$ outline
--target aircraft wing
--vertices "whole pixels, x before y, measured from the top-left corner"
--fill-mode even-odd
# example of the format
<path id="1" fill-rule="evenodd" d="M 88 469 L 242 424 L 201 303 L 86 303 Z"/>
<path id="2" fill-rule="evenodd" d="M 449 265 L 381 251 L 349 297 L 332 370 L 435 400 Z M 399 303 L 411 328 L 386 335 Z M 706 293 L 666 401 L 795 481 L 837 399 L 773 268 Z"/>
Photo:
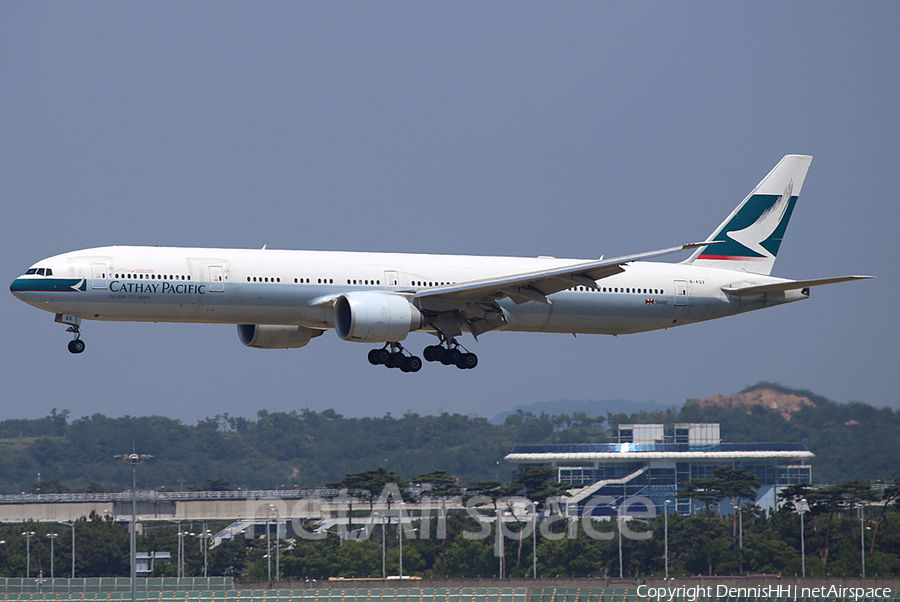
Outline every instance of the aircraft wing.
<path id="1" fill-rule="evenodd" d="M 722 287 L 723 292 L 733 295 L 750 295 L 792 290 L 858 280 L 869 279 L 875 278 L 874 276 L 856 275 L 849 276 L 807 280 L 790 281 L 764 285 L 741 287 Z"/>
<path id="2" fill-rule="evenodd" d="M 471 281 L 419 290 L 415 292 L 415 298 L 425 301 L 439 299 L 446 302 L 467 303 L 492 303 L 497 300 L 508 297 L 516 303 L 521 304 L 529 301 L 550 304 L 549 295 L 577 286 L 597 287 L 596 281 L 623 272 L 626 263 L 657 257 L 712 244 L 711 242 L 687 244 L 660 250 L 614 258 L 585 262 L 533 272 L 512 274 L 502 277 Z"/>

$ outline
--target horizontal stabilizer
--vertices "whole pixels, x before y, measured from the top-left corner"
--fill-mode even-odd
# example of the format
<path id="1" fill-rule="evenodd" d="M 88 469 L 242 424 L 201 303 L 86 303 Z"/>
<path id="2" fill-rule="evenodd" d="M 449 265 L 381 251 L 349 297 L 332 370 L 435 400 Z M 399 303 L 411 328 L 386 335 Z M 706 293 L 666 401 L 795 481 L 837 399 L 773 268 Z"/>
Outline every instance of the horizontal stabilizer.
<path id="1" fill-rule="evenodd" d="M 723 292 L 733 295 L 748 295 L 793 290 L 837 283 L 876 278 L 874 276 L 856 275 L 851 276 L 795 281 L 788 281 L 765 285 L 742 287 L 722 287 Z"/>

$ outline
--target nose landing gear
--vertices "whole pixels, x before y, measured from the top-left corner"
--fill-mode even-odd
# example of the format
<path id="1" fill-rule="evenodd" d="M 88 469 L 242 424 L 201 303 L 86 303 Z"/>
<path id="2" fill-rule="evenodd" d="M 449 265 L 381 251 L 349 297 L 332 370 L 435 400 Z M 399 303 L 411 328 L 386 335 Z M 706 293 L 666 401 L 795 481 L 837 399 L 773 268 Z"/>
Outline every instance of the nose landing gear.
<path id="1" fill-rule="evenodd" d="M 68 314 L 56 314 L 55 318 L 55 322 L 69 325 L 66 331 L 74 334 L 73 339 L 67 345 L 68 351 L 73 354 L 79 354 L 83 352 L 85 348 L 85 344 L 80 338 L 80 329 L 81 317 Z"/>

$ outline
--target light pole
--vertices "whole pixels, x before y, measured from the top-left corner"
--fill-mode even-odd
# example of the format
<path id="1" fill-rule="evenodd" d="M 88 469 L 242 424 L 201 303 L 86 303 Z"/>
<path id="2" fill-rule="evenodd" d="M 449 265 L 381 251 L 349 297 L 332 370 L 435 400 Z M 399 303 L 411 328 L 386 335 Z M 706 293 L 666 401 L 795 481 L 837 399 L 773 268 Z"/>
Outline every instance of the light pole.
<path id="1" fill-rule="evenodd" d="M 533 579 L 537 579 L 536 562 L 536 547 L 537 520 L 537 502 L 533 500 L 533 530 L 532 534 L 533 544 Z"/>
<path id="2" fill-rule="evenodd" d="M 665 569 L 665 580 L 668 581 L 669 574 L 668 571 L 669 566 L 668 545 L 668 507 L 670 503 L 670 500 L 666 499 L 664 503 L 664 547 Z"/>
<path id="3" fill-rule="evenodd" d="M 27 559 L 26 564 L 26 578 L 30 578 L 30 542 L 31 538 L 35 536 L 36 533 L 33 531 L 26 531 L 21 534 L 26 538 L 26 555 Z"/>
<path id="4" fill-rule="evenodd" d="M 51 580 L 53 580 L 55 576 L 54 569 L 54 540 L 58 537 L 58 533 L 49 533 L 44 535 L 50 539 L 51 544 L 50 557 Z"/>
<path id="5" fill-rule="evenodd" d="M 271 504 L 267 505 L 275 512 L 276 516 L 275 520 L 275 524 L 276 556 L 276 581 L 280 581 L 280 545 L 279 532 L 280 514 L 275 506 Z"/>
<path id="6" fill-rule="evenodd" d="M 180 531 L 180 521 L 179 523 L 178 543 L 179 545 L 178 551 L 179 555 L 179 565 L 177 569 L 178 576 L 182 578 L 185 577 L 185 537 L 194 536 L 194 533 L 187 531 Z"/>
<path id="7" fill-rule="evenodd" d="M 804 513 L 809 511 L 808 501 L 802 498 L 794 502 L 795 510 L 800 516 L 801 536 L 801 561 L 802 577 L 805 577 L 805 547 L 804 524 Z"/>
<path id="8" fill-rule="evenodd" d="M 202 532 L 198 536 L 201 542 L 201 546 L 203 547 L 203 577 L 207 579 L 208 573 L 208 541 L 211 536 L 211 532 L 207 528 L 206 522 L 204 523 Z"/>
<path id="9" fill-rule="evenodd" d="M 266 543 L 267 555 L 266 553 L 267 561 L 267 580 L 271 583 L 271 555 L 270 532 L 270 513 L 271 505 L 266 505 Z"/>
<path id="10" fill-rule="evenodd" d="M 739 526 L 738 524 L 739 534 L 739 574 L 743 574 L 742 563 L 742 510 L 740 504 L 737 507 Z"/>
<path id="11" fill-rule="evenodd" d="M 59 524 L 71 527 L 72 531 L 72 541 L 71 578 L 75 579 L 75 522 L 74 520 L 70 523 L 60 521 Z"/>
<path id="12" fill-rule="evenodd" d="M 135 533 L 136 517 L 136 466 L 153 456 L 142 454 L 133 453 L 117 455 L 116 457 L 132 465 L 133 479 L 132 496 L 132 518 L 130 528 L 130 560 L 131 568 L 130 572 L 131 582 L 131 602 L 136 602 L 136 537 Z"/>
<path id="13" fill-rule="evenodd" d="M 615 506 L 610 506 L 611 510 L 616 513 L 616 520 L 618 536 L 619 567 L 619 576 L 621 580 L 623 577 L 623 558 L 622 549 L 621 526 L 621 518 L 622 518 L 619 514 L 620 510 L 621 509 Z"/>
<path id="14" fill-rule="evenodd" d="M 858 510 L 860 522 L 860 534 L 861 556 L 861 575 L 864 579 L 866 575 L 865 570 L 865 545 L 864 534 L 865 530 L 864 521 L 864 506 L 858 506 Z"/>
<path id="15" fill-rule="evenodd" d="M 181 576 L 182 578 L 186 577 L 186 537 L 193 536 L 193 533 L 189 531 L 185 531 L 182 533 L 181 542 L 182 559 L 181 570 Z"/>
<path id="16" fill-rule="evenodd" d="M 176 573 L 176 577 L 182 577 L 183 547 L 183 535 L 181 529 L 181 523 L 180 519 L 177 523 L 177 556 Z"/>
<path id="17" fill-rule="evenodd" d="M 381 532 L 382 530 L 382 578 L 386 580 L 386 535 L 384 515 L 377 513 L 373 513 L 373 517 L 378 515 L 381 519 L 382 527 Z"/>
<path id="18" fill-rule="evenodd" d="M 618 541 L 619 563 L 619 567 L 620 579 L 624 578 L 623 577 L 623 560 L 621 526 L 621 522 L 622 518 L 619 514 L 620 509 L 617 509 L 617 515 L 616 517 L 617 521 Z"/>
<path id="19" fill-rule="evenodd" d="M 402 580 L 403 576 L 403 541 L 402 514 L 403 506 L 401 501 L 398 510 L 398 530 L 399 552 L 399 576 Z"/>

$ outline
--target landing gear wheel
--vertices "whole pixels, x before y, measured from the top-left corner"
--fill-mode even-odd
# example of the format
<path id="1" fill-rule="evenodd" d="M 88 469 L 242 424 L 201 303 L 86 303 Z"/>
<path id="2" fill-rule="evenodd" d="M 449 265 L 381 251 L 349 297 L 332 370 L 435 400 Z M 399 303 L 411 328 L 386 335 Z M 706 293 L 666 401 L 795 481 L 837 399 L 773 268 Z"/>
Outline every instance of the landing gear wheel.
<path id="1" fill-rule="evenodd" d="M 437 346 L 426 346 L 423 351 L 423 356 L 426 361 L 431 362 L 436 361 L 435 353 L 435 349 L 441 347 Z"/>
<path id="2" fill-rule="evenodd" d="M 369 362 L 373 365 L 381 365 L 385 364 L 390 354 L 386 349 L 382 348 L 383 349 L 376 349 L 370 350 L 367 357 Z"/>
<path id="3" fill-rule="evenodd" d="M 69 352 L 73 354 L 79 354 L 83 352 L 85 348 L 85 345 L 83 341 L 79 339 L 76 339 L 69 342 L 67 346 Z"/>
<path id="4" fill-rule="evenodd" d="M 402 365 L 400 366 L 401 370 L 406 373 L 413 372 L 417 372 L 421 369 L 422 365 L 421 359 L 416 356 L 410 356 L 404 358 Z"/>
<path id="5" fill-rule="evenodd" d="M 456 364 L 460 357 L 461 353 L 457 348 L 453 348 L 446 350 L 446 351 L 442 359 L 440 360 L 442 364 L 447 365 L 452 365 Z"/>
<path id="6" fill-rule="evenodd" d="M 478 361 L 477 356 L 473 353 L 462 353 L 456 363 L 456 366 L 460 369 L 469 369 L 473 368 L 477 365 Z"/>
<path id="7" fill-rule="evenodd" d="M 392 352 L 394 353 L 389 353 L 389 357 L 385 363 L 386 366 L 390 368 L 398 368 L 402 366 L 405 359 L 405 357 L 402 352 Z"/>

